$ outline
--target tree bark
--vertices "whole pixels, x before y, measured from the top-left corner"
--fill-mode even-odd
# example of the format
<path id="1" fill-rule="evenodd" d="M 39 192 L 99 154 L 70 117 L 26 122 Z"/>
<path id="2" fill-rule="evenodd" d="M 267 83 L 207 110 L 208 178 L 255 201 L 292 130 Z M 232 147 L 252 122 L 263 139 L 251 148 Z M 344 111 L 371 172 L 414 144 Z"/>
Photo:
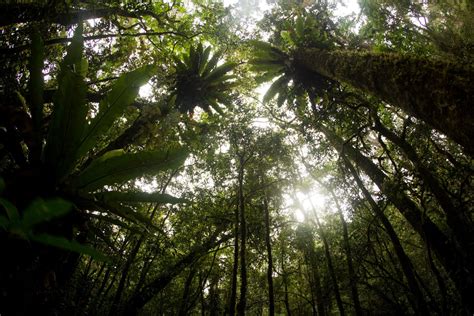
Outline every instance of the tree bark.
<path id="1" fill-rule="evenodd" d="M 325 256 L 329 272 L 333 286 L 334 292 L 335 297 L 340 316 L 344 316 L 345 312 L 344 308 L 339 289 L 338 281 L 332 260 L 329 247 L 329 243 L 318 216 L 316 209 L 308 195 L 308 199 L 310 202 L 314 218 L 315 218 L 317 228 L 320 236 L 323 242 Z"/>
<path id="2" fill-rule="evenodd" d="M 237 298 L 237 283 L 239 263 L 239 209 L 237 206 L 235 210 L 234 237 L 234 245 L 233 266 L 231 284 L 231 290 L 229 302 L 228 311 L 230 316 L 235 316 L 235 310 Z"/>
<path id="3" fill-rule="evenodd" d="M 331 188 L 327 188 L 336 205 L 343 229 L 343 239 L 344 249 L 346 254 L 348 270 L 349 278 L 349 282 L 351 290 L 351 294 L 354 305 L 355 313 L 356 316 L 362 316 L 363 312 L 360 303 L 357 285 L 357 278 L 356 274 L 354 270 L 352 254 L 349 237 L 348 230 L 348 226 L 343 213 L 338 199 L 334 192 Z"/>
<path id="4" fill-rule="evenodd" d="M 247 295 L 247 273 L 246 254 L 247 230 L 245 210 L 245 203 L 243 191 L 244 170 L 244 166 L 245 162 L 243 154 L 239 155 L 239 163 L 238 186 L 238 196 L 239 202 L 238 206 L 240 215 L 240 235 L 241 239 L 240 256 L 240 278 L 241 282 L 240 287 L 240 295 L 239 302 L 237 305 L 237 313 L 242 316 L 245 315 L 247 300 L 246 293 Z"/>
<path id="5" fill-rule="evenodd" d="M 345 158 L 343 158 L 346 166 L 349 170 L 357 185 L 362 192 L 365 198 L 369 203 L 373 211 L 384 227 L 388 235 L 396 253 L 409 287 L 415 298 L 414 306 L 415 312 L 424 315 L 429 315 L 429 312 L 421 290 L 416 279 L 414 268 L 410 259 L 404 250 L 402 245 L 393 227 L 388 219 L 373 198 L 370 193 L 365 187 L 363 183 L 352 164 Z"/>
<path id="6" fill-rule="evenodd" d="M 326 126 L 319 124 L 318 128 L 325 135 L 335 148 L 357 164 L 369 177 L 388 198 L 395 206 L 429 247 L 431 247 L 442 264 L 454 282 L 462 298 L 464 304 L 470 311 L 474 311 L 474 302 L 471 298 L 471 295 L 474 291 L 474 283 L 472 279 L 472 264 L 469 260 L 468 256 L 439 229 L 428 217 L 424 216 L 418 207 L 402 190 L 399 185 L 391 181 L 373 162 L 343 140 Z"/>
<path id="7" fill-rule="evenodd" d="M 130 298 L 124 306 L 125 306 L 123 315 L 136 315 L 142 307 L 158 293 L 162 291 L 169 283 L 187 267 L 194 263 L 198 259 L 207 253 L 209 250 L 230 239 L 233 235 L 225 235 L 219 240 L 217 240 L 218 235 L 222 232 L 222 229 L 217 229 L 204 243 L 195 247 L 186 255 L 161 273 L 148 284 Z"/>
<path id="8" fill-rule="evenodd" d="M 125 289 L 126 280 L 131 267 L 134 262 L 143 242 L 145 241 L 146 236 L 143 232 L 133 247 L 129 255 L 123 268 L 122 273 L 117 290 L 114 297 L 111 308 L 109 312 L 109 316 L 113 316 L 118 314 L 120 309 L 120 301 L 123 293 Z M 158 209 L 159 204 L 158 203 L 153 206 L 153 208 L 149 217 L 151 223 Z M 167 182 L 161 192 L 164 193 L 169 182 Z"/>
<path id="9" fill-rule="evenodd" d="M 274 288 L 273 283 L 273 262 L 272 251 L 270 231 L 270 217 L 268 203 L 266 196 L 265 196 L 263 201 L 263 205 L 265 216 L 265 241 L 267 252 L 268 263 L 267 268 L 268 295 L 269 303 L 269 315 L 272 316 L 275 314 Z"/>
<path id="10" fill-rule="evenodd" d="M 385 127 L 380 121 L 376 113 L 372 113 L 372 116 L 375 123 L 373 129 L 378 132 L 400 148 L 402 152 L 411 162 L 415 168 L 423 182 L 427 186 L 438 202 L 446 216 L 448 226 L 451 228 L 451 232 L 455 237 L 463 246 L 466 250 L 467 255 L 471 253 L 471 249 L 474 244 L 472 240 L 472 230 L 467 223 L 467 219 L 465 216 L 468 212 L 461 206 L 455 206 L 452 201 L 447 192 L 445 191 L 435 175 L 427 168 L 421 160 L 416 151 L 405 139 L 403 139 Z"/>
<path id="11" fill-rule="evenodd" d="M 474 72 L 471 67 L 442 61 L 418 58 L 393 54 L 379 54 L 366 52 L 342 51 L 329 51 L 312 48 L 297 51 L 293 57 L 298 66 L 337 81 L 345 83 L 378 97 L 392 105 L 398 107 L 443 133 L 464 147 L 469 154 L 474 154 L 474 113 L 472 106 L 474 99 Z"/>
<path id="12" fill-rule="evenodd" d="M 181 301 L 181 305 L 179 306 L 179 310 L 178 315 L 180 316 L 184 316 L 188 314 L 188 311 L 191 306 L 190 305 L 190 295 L 192 283 L 195 276 L 197 272 L 197 268 L 194 264 L 190 269 L 189 273 L 185 281 L 185 283 L 183 289 L 183 293 Z"/>
<path id="13" fill-rule="evenodd" d="M 311 244 L 308 250 L 308 256 L 309 266 L 311 269 L 310 273 L 310 277 L 312 278 L 311 282 L 311 286 L 314 297 L 316 301 L 316 308 L 318 316 L 326 316 L 326 305 L 324 300 L 323 295 L 321 284 L 321 276 L 317 261 L 316 252 L 314 248 L 313 241 L 311 240 Z"/>

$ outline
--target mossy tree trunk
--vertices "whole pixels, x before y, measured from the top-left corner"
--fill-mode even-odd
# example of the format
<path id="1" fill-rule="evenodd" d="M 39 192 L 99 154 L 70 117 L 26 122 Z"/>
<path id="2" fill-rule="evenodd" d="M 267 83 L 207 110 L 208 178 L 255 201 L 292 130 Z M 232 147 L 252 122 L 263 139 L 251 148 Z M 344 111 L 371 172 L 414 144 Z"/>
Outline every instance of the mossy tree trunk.
<path id="1" fill-rule="evenodd" d="M 472 106 L 474 99 L 474 70 L 469 66 L 441 61 L 394 54 L 387 54 L 347 51 L 328 51 L 313 48 L 297 51 L 294 56 L 296 64 L 306 69 L 340 82 L 345 83 L 380 98 L 386 102 L 425 122 L 464 147 L 469 154 L 474 154 L 474 113 Z"/>

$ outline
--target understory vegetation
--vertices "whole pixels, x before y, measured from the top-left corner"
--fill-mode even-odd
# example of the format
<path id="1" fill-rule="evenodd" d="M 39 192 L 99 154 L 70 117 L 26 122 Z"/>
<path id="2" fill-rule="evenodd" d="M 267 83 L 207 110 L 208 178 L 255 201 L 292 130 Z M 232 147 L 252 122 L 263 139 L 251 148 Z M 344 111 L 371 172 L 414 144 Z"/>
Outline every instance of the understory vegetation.
<path id="1" fill-rule="evenodd" d="M 228 1 L 206 0 L 142 1 L 48 0 L 0 2 L 0 211 L 0 315 L 472 315 L 474 311 L 474 166 L 472 158 L 474 154 L 474 6 L 469 1 L 327 0 L 300 1 L 292 0 Z M 354 14 L 344 13 L 344 5 L 356 8 Z"/>

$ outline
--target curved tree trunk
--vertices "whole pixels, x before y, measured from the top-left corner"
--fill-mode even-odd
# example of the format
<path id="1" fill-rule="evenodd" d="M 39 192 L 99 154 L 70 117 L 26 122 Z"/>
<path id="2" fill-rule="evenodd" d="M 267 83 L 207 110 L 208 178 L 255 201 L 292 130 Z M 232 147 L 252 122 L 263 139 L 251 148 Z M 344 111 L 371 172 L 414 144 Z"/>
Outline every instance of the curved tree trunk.
<path id="1" fill-rule="evenodd" d="M 311 291 L 313 296 L 313 302 L 317 305 L 311 304 L 315 315 L 322 316 L 326 316 L 326 303 L 323 294 L 321 283 L 321 274 L 319 268 L 319 264 L 317 261 L 317 255 L 315 250 L 314 245 L 312 240 L 310 240 L 308 248 L 306 251 L 306 260 L 309 264 L 308 265 L 311 270 L 309 273 Z"/>
<path id="2" fill-rule="evenodd" d="M 343 304 L 341 297 L 337 278 L 332 259 L 329 247 L 329 243 L 325 232 L 324 231 L 318 216 L 316 209 L 311 201 L 308 196 L 308 199 L 310 202 L 314 217 L 316 221 L 316 225 L 320 236 L 323 242 L 325 256 L 327 263 L 328 269 L 333 285 L 334 293 L 336 300 L 337 306 L 339 311 L 339 315 L 344 316 L 345 312 Z"/>
<path id="3" fill-rule="evenodd" d="M 269 315 L 272 316 L 275 314 L 274 288 L 273 283 L 273 260 L 271 243 L 270 228 L 270 219 L 268 203 L 266 196 L 265 195 L 263 202 L 264 209 L 265 215 L 265 241 L 267 252 L 268 263 L 267 268 L 268 295 L 269 301 Z"/>
<path id="4" fill-rule="evenodd" d="M 471 67 L 440 61 L 430 60 L 393 54 L 379 54 L 366 52 L 342 51 L 329 51 L 312 48 L 298 51 L 294 56 L 296 63 L 306 69 L 340 82 L 346 83 L 380 98 L 392 105 L 400 108 L 409 114 L 423 121 L 445 134 L 465 148 L 468 153 L 474 154 L 474 113 L 472 106 L 474 99 L 474 71 Z"/>
<path id="5" fill-rule="evenodd" d="M 239 210 L 237 206 L 235 210 L 234 237 L 234 247 L 233 262 L 233 266 L 231 284 L 231 290 L 228 308 L 228 312 L 230 316 L 235 316 L 235 311 L 237 296 L 237 285 L 239 257 Z"/>
<path id="6" fill-rule="evenodd" d="M 430 190 L 443 210 L 446 216 L 448 226 L 451 228 L 451 232 L 463 246 L 465 249 L 469 249 L 474 245 L 472 241 L 472 230 L 467 223 L 467 219 L 465 216 L 468 212 L 460 206 L 455 206 L 449 195 L 444 189 L 438 179 L 424 164 L 421 160 L 416 151 L 407 141 L 385 127 L 380 121 L 375 113 L 371 113 L 375 123 L 373 129 L 388 139 L 400 148 L 402 152 L 411 162 L 415 168 L 423 182 Z M 467 252 L 469 255 L 469 250 Z"/>
<path id="7" fill-rule="evenodd" d="M 392 225 L 389 220 L 372 197 L 369 191 L 365 187 L 352 164 L 344 157 L 344 161 L 346 166 L 352 175 L 357 185 L 370 205 L 377 218 L 380 220 L 388 235 L 394 248 L 396 254 L 398 258 L 409 287 L 415 298 L 414 306 L 415 312 L 421 315 L 429 315 L 429 312 L 421 290 L 416 279 L 413 265 L 410 259 L 404 250 L 402 245 Z"/>
<path id="8" fill-rule="evenodd" d="M 211 249 L 230 239 L 233 235 L 224 235 L 221 239 L 217 240 L 218 235 L 222 232 L 222 228 L 216 230 L 210 237 L 201 244 L 195 247 L 186 255 L 160 274 L 136 293 L 126 302 L 123 315 L 137 315 L 140 309 L 156 295 L 160 292 L 177 276 L 185 269 L 207 253 Z"/>
<path id="9" fill-rule="evenodd" d="M 181 305 L 179 307 L 178 315 L 180 316 L 184 316 L 188 314 L 189 309 L 192 307 L 190 303 L 191 297 L 191 289 L 194 278 L 197 272 L 197 265 L 193 265 L 190 269 L 189 273 L 185 281 L 183 289 L 183 293 L 181 301 Z"/>
<path id="10" fill-rule="evenodd" d="M 438 258 L 454 282 L 462 298 L 464 304 L 470 311 L 474 311 L 474 303 L 470 296 L 474 291 L 474 286 L 471 269 L 472 263 L 468 261 L 468 256 L 439 229 L 428 217 L 424 216 L 417 206 L 402 190 L 399 185 L 390 180 L 373 162 L 347 143 L 332 131 L 325 126 L 321 124 L 317 127 L 325 135 L 335 148 L 357 164 L 369 177 L 398 209 L 415 231 L 419 234 L 426 244 L 434 250 Z"/>
<path id="11" fill-rule="evenodd" d="M 241 239 L 240 256 L 240 276 L 241 278 L 239 303 L 237 305 L 237 311 L 238 315 L 245 315 L 246 306 L 247 300 L 246 293 L 247 295 L 247 271 L 246 254 L 247 230 L 245 210 L 245 204 L 243 190 L 244 168 L 245 161 L 243 155 L 240 155 L 239 160 L 238 191 L 239 206 L 240 220 L 240 235 Z"/>
<path id="12" fill-rule="evenodd" d="M 239 258 L 239 213 L 238 208 L 235 209 L 234 238 L 234 247 L 233 264 L 231 290 L 228 309 L 229 316 L 235 316 L 235 310 L 237 298 L 237 286 Z"/>
<path id="13" fill-rule="evenodd" d="M 355 313 L 356 316 L 361 316 L 364 314 L 361 307 L 360 303 L 358 290 L 357 285 L 357 276 L 354 270 L 352 254 L 350 243 L 348 230 L 348 226 L 343 213 L 338 199 L 333 190 L 329 187 L 329 192 L 335 203 L 342 224 L 343 230 L 343 243 L 347 261 L 350 289 L 351 287 L 351 294 L 354 305 Z"/>

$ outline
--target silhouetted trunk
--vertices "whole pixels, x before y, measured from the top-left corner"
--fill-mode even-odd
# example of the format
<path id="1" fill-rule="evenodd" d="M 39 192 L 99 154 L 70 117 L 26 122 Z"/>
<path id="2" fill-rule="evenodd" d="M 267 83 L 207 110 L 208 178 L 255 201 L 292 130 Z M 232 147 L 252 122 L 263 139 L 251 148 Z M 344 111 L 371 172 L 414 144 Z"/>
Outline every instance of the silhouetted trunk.
<path id="1" fill-rule="evenodd" d="M 344 316 L 345 314 L 344 308 L 339 289 L 338 281 L 332 260 L 329 247 L 329 243 L 326 235 L 321 224 L 315 208 L 308 196 L 309 201 L 310 201 L 313 213 L 312 215 L 314 216 L 319 234 L 323 242 L 324 247 L 324 251 L 329 273 L 330 275 L 337 304 L 339 312 L 339 315 Z"/>
<path id="2" fill-rule="evenodd" d="M 315 249 L 313 244 L 311 244 L 308 255 L 309 266 L 311 270 L 310 273 L 310 279 L 312 292 L 315 300 L 317 313 L 318 316 L 326 316 L 326 305 L 323 297 L 323 293 L 321 285 L 321 277 L 316 255 Z M 314 304 L 312 307 L 314 308 Z"/>
<path id="3" fill-rule="evenodd" d="M 273 316 L 275 312 L 274 292 L 273 281 L 273 262 L 271 242 L 270 229 L 270 217 L 267 199 L 265 196 L 263 202 L 265 217 L 265 241 L 267 252 L 268 263 L 267 268 L 268 295 L 269 301 L 269 316 Z"/>
<path id="4" fill-rule="evenodd" d="M 468 256 L 439 229 L 428 217 L 423 214 L 415 203 L 404 193 L 399 184 L 390 180 L 373 162 L 343 140 L 324 125 L 320 124 L 318 127 L 325 135 L 335 148 L 356 163 L 371 179 L 395 206 L 410 224 L 415 231 L 419 234 L 427 245 L 433 249 L 436 255 L 454 282 L 462 298 L 464 306 L 468 308 L 469 311 L 474 310 L 474 300 L 471 299 L 471 295 L 474 291 L 474 282 L 472 278 L 472 264 L 469 260 Z"/>
<path id="5" fill-rule="evenodd" d="M 385 127 L 380 121 L 375 113 L 371 113 L 374 120 L 374 130 L 375 130 L 399 147 L 404 155 L 411 161 L 423 182 L 423 184 L 427 186 L 436 199 L 446 215 L 447 223 L 451 229 L 452 234 L 454 235 L 466 250 L 467 255 L 472 252 L 468 250 L 474 245 L 472 241 L 472 230 L 467 223 L 468 223 L 466 216 L 467 212 L 462 206 L 455 206 L 452 201 L 448 193 L 446 192 L 437 178 L 424 164 L 421 160 L 416 151 L 407 141 Z"/>
<path id="6" fill-rule="evenodd" d="M 180 316 L 184 316 L 188 314 L 188 311 L 190 307 L 191 307 L 189 303 L 190 299 L 190 294 L 192 283 L 197 271 L 197 266 L 193 265 L 190 270 L 188 275 L 185 281 L 183 289 L 183 293 L 180 306 L 179 305 L 179 310 L 178 315 Z"/>
<path id="7" fill-rule="evenodd" d="M 225 235 L 219 240 L 217 240 L 218 235 L 222 232 L 222 229 L 217 229 L 204 243 L 196 246 L 186 255 L 179 260 L 174 264 L 170 265 L 166 270 L 161 273 L 149 283 L 131 297 L 124 305 L 124 315 L 137 315 L 140 309 L 157 294 L 163 290 L 171 281 L 185 269 L 192 264 L 198 259 L 206 254 L 209 250 L 230 239 L 233 235 Z"/>
<path id="8" fill-rule="evenodd" d="M 234 247 L 233 264 L 231 284 L 231 290 L 229 302 L 228 311 L 230 316 L 235 316 L 235 311 L 237 296 L 237 280 L 238 276 L 239 258 L 239 208 L 237 207 L 235 208 L 234 229 Z"/>
<path id="9" fill-rule="evenodd" d="M 130 269 L 134 261 L 144 239 L 144 235 L 142 235 L 139 240 L 137 240 L 128 257 L 122 270 L 120 280 L 112 302 L 111 308 L 109 312 L 109 316 L 113 316 L 117 315 L 120 308 L 120 301 L 125 288 L 126 282 L 128 275 Z"/>
<path id="10" fill-rule="evenodd" d="M 355 315 L 362 316 L 363 312 L 360 303 L 357 285 L 357 277 L 355 273 L 353 265 L 353 261 L 348 231 L 347 223 L 345 220 L 343 212 L 338 199 L 334 192 L 330 187 L 328 189 L 336 205 L 340 219 L 342 224 L 343 232 L 343 244 L 347 260 L 349 278 L 349 282 L 351 290 L 351 294 L 354 305 Z"/>
<path id="11" fill-rule="evenodd" d="M 396 253 L 409 287 L 414 296 L 415 301 L 414 306 L 415 312 L 424 315 L 429 315 L 429 312 L 421 290 L 417 281 L 412 263 L 405 251 L 393 227 L 381 208 L 378 205 L 372 197 L 369 191 L 365 187 L 362 181 L 351 163 L 345 158 L 343 158 L 346 166 L 351 173 L 359 188 L 362 192 L 365 198 L 369 203 L 373 211 L 384 227 L 390 239 Z M 411 298 L 410 302 L 414 302 Z"/>
<path id="12" fill-rule="evenodd" d="M 294 56 L 295 61 L 298 65 L 308 70 L 340 82 L 347 83 L 382 99 L 392 105 L 400 108 L 409 114 L 425 122 L 445 134 L 465 148 L 470 154 L 474 154 L 474 112 L 472 106 L 474 99 L 473 70 L 460 64 L 410 56 L 365 52 L 343 51 L 339 50 L 331 51 L 313 48 L 299 50 Z"/>
<path id="13" fill-rule="evenodd" d="M 145 284 L 146 278 L 147 275 L 154 261 L 159 254 L 158 250 L 154 252 L 152 256 L 145 259 L 143 267 L 140 273 L 140 276 L 134 290 L 134 293 L 138 292 L 143 286 Z"/>
<path id="14" fill-rule="evenodd" d="M 238 315 L 245 315 L 247 300 L 246 296 L 247 292 L 247 273 L 246 254 L 247 230 L 245 210 L 245 203 L 243 191 L 244 169 L 244 164 L 245 162 L 242 154 L 239 158 L 238 190 L 238 201 L 240 217 L 240 234 L 241 240 L 240 245 L 240 278 L 241 282 L 240 287 L 240 295 L 239 302 L 237 305 L 237 311 Z"/>
<path id="15" fill-rule="evenodd" d="M 282 244 L 281 257 L 281 266 L 282 276 L 284 288 L 284 302 L 286 313 L 287 316 L 291 316 L 291 310 L 289 302 L 288 280 L 288 276 L 285 267 L 285 254 L 284 247 Z"/>
<path id="16" fill-rule="evenodd" d="M 216 272 L 211 276 L 210 280 L 209 291 L 209 301 L 210 311 L 209 316 L 218 316 L 222 315 L 222 310 L 221 310 L 219 294 L 218 290 L 219 276 Z"/>
<path id="17" fill-rule="evenodd" d="M 109 314 L 110 316 L 114 316 L 118 314 L 120 309 L 120 302 L 122 295 L 124 291 L 127 278 L 129 271 L 140 249 L 143 242 L 145 241 L 146 235 L 143 233 L 137 241 L 135 245 L 127 258 L 126 262 L 122 270 L 122 272 L 118 287 L 115 294 Z M 158 208 L 159 204 L 155 204 L 151 213 L 149 217 L 151 223 L 152 222 Z M 163 194 L 169 182 L 164 186 L 162 192 Z"/>

